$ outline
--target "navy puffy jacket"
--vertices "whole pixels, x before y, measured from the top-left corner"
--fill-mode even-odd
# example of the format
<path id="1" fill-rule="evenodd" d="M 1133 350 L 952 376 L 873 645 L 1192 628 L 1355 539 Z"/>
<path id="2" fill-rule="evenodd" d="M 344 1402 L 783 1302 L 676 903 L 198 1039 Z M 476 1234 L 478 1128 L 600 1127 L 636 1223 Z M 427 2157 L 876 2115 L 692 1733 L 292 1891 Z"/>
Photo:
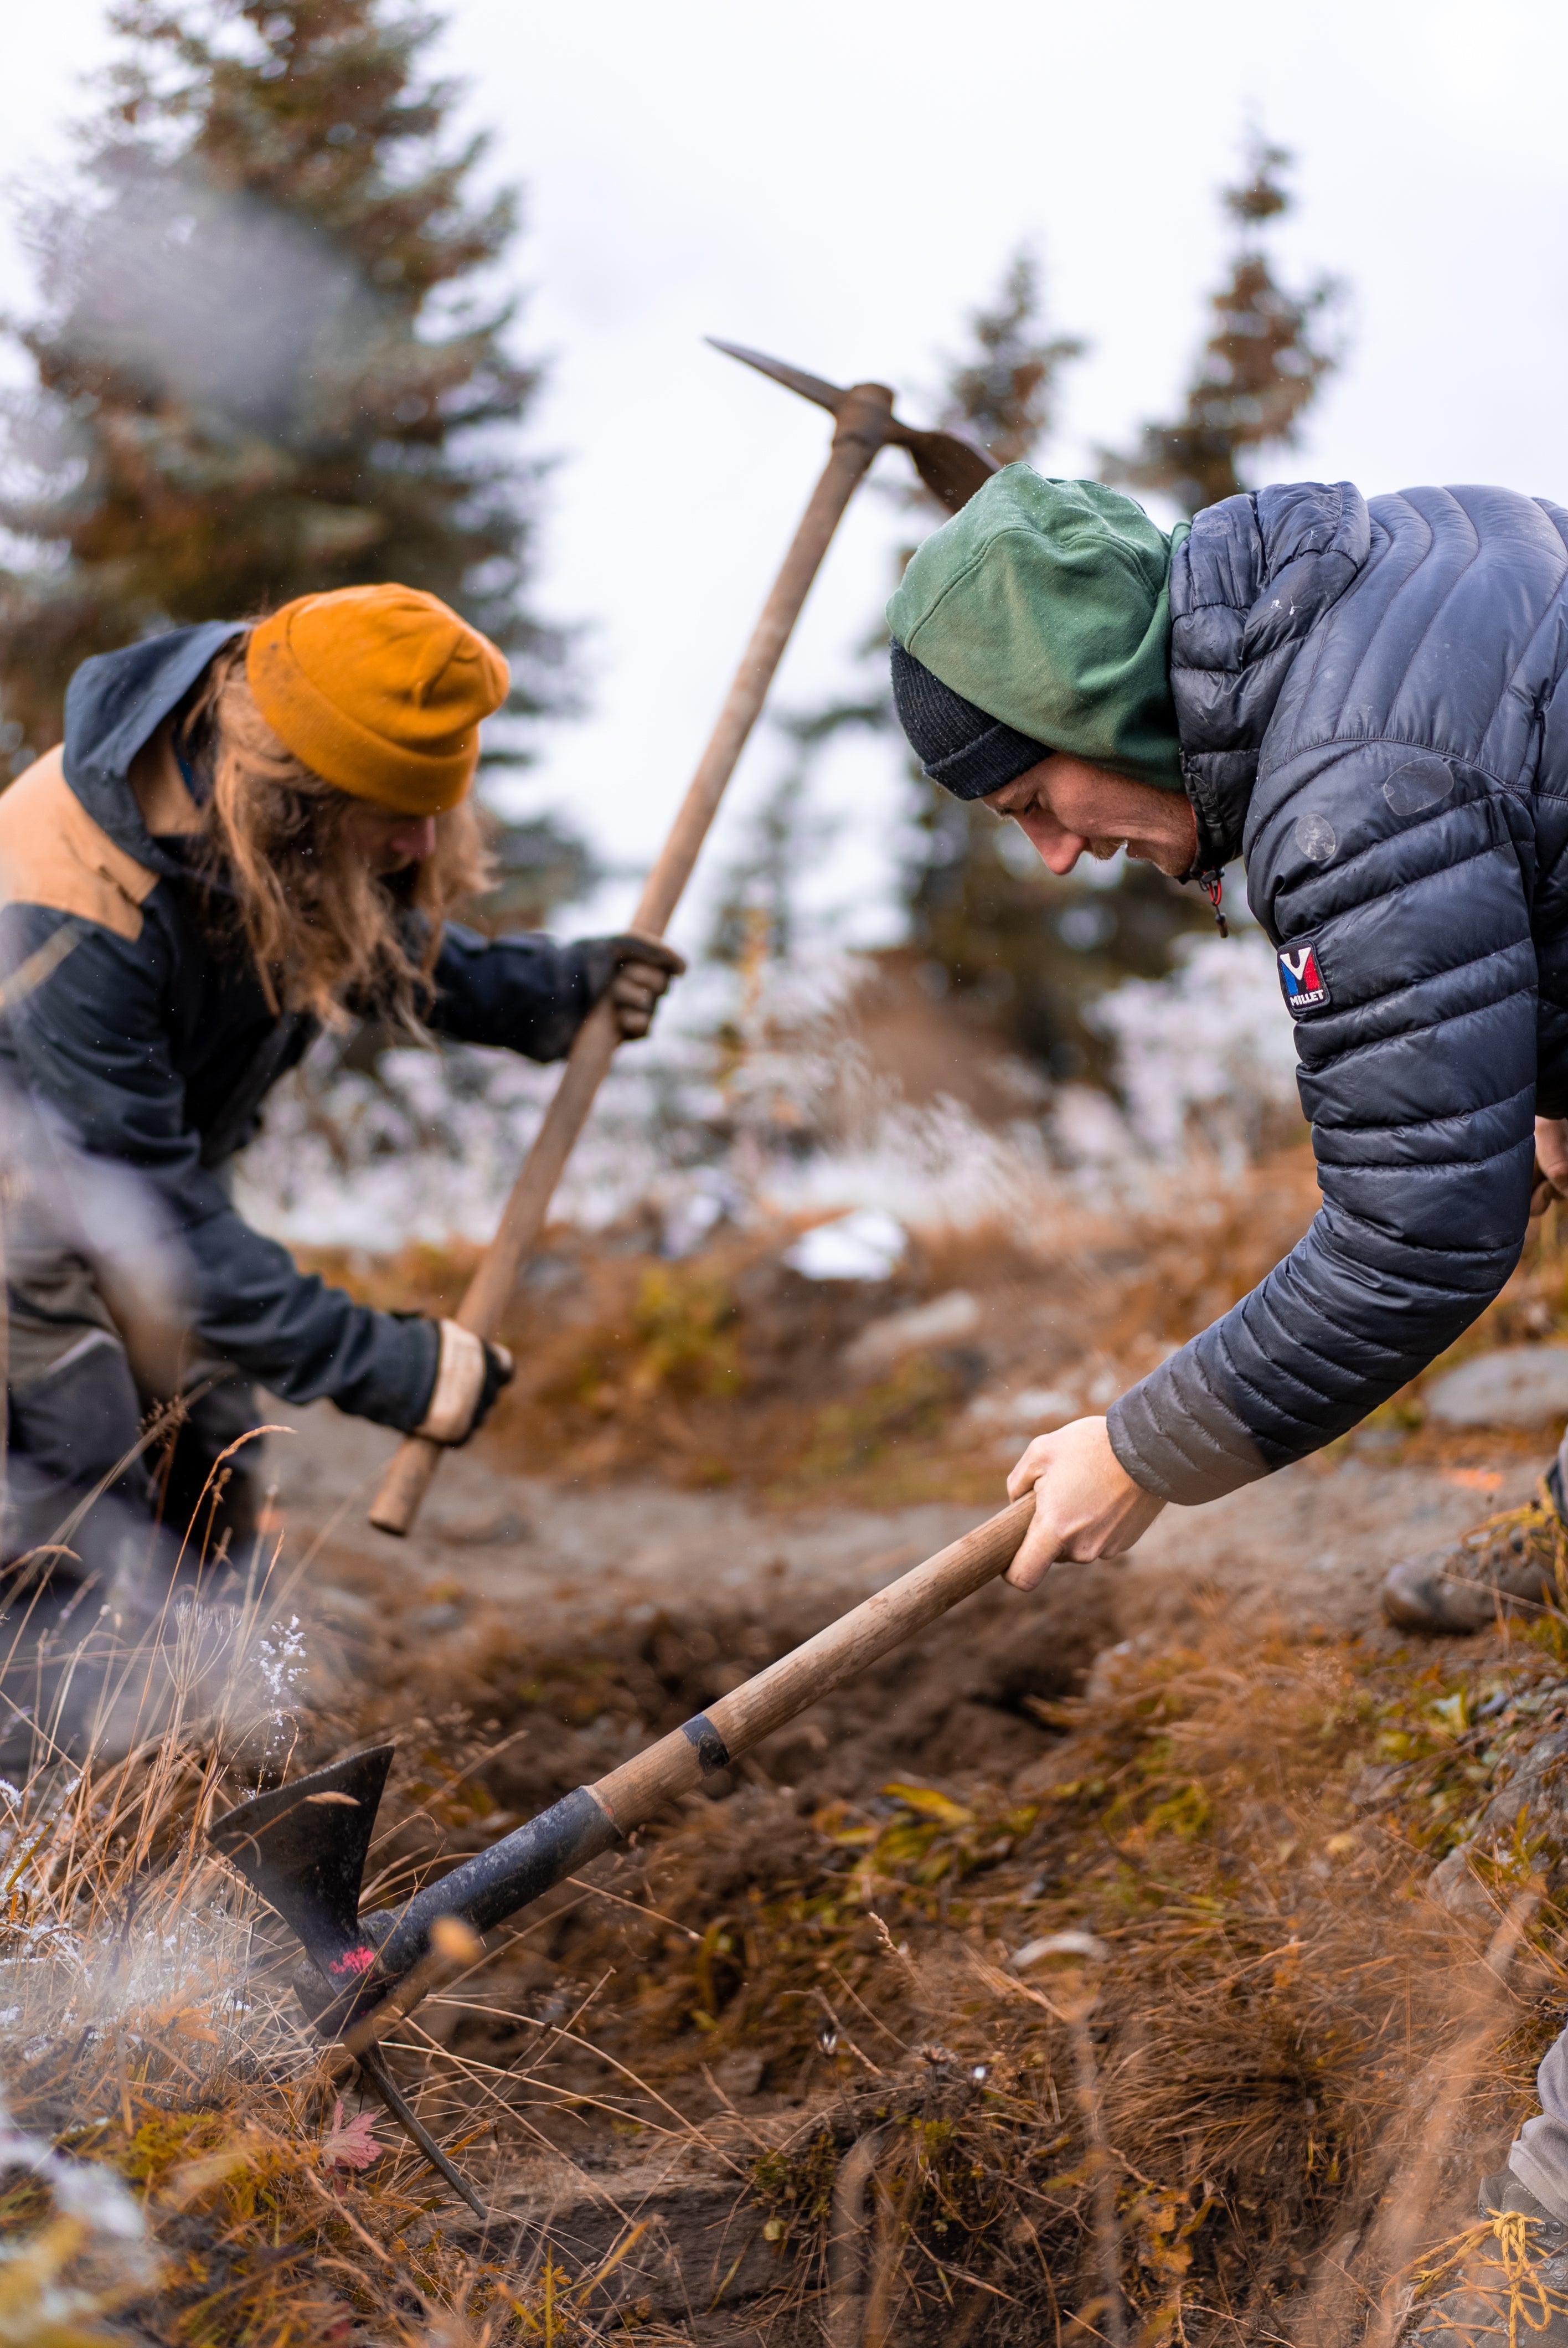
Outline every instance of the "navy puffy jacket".
<path id="1" fill-rule="evenodd" d="M 128 1163 L 149 1183 L 182 1241 L 190 1270 L 195 1330 L 205 1350 L 258 1377 L 292 1403 L 327 1396 L 347 1412 L 406 1431 L 421 1423 L 435 1379 L 437 1341 L 432 1322 L 376 1312 L 298 1269 L 284 1248 L 252 1230 L 230 1204 L 224 1162 L 254 1132 L 266 1090 L 308 1047 L 315 1024 L 302 1014 L 273 1015 L 246 949 L 216 947 L 189 860 L 190 840 L 132 788 L 131 762 L 235 631 L 226 623 L 171 632 L 83 664 L 67 693 L 66 741 L 0 797 L 0 969 L 25 976 L 0 1025 L 0 1079 L 64 1126 L 88 1152 Z M 509 1046 L 540 1061 L 564 1055 L 593 997 L 583 949 L 529 935 L 491 941 L 448 924 L 435 968 L 429 1027 L 451 1039 Z"/>
<path id="2" fill-rule="evenodd" d="M 1300 1244 L 1246 1298 L 1122 1398 L 1109 1414 L 1112 1447 L 1136 1482 L 1171 1501 L 1202 1502 L 1301 1458 L 1352 1426 L 1453 1342 L 1508 1279 L 1526 1232 L 1534 1116 L 1568 1114 L 1568 511 L 1496 488 L 1418 489 L 1367 502 L 1352 485 L 1298 484 L 1230 499 L 1201 513 L 1172 565 L 1172 682 L 1204 867 L 1245 854 L 1249 902 L 1294 978 L 1300 1093 L 1311 1123 L 1324 1204 Z"/>

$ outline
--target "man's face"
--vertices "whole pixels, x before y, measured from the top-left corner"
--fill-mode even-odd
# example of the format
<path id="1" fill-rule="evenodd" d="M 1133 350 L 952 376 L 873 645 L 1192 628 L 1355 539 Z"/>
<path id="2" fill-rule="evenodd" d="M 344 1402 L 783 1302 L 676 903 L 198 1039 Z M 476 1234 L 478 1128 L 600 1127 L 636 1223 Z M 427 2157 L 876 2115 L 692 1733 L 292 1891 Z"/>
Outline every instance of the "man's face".
<path id="1" fill-rule="evenodd" d="M 1007 785 L 985 797 L 984 804 L 1018 823 L 1051 872 L 1065 877 L 1085 853 L 1104 861 L 1124 848 L 1132 860 L 1146 861 L 1178 880 L 1190 872 L 1196 852 L 1196 819 L 1186 795 L 1164 791 L 1091 765 L 1067 753 L 1051 753 Z"/>
<path id="2" fill-rule="evenodd" d="M 426 859 L 435 850 L 436 823 L 434 817 L 414 818 L 388 809 L 370 801 L 356 801 L 344 829 L 351 849 L 361 856 L 372 872 L 386 878 Z"/>

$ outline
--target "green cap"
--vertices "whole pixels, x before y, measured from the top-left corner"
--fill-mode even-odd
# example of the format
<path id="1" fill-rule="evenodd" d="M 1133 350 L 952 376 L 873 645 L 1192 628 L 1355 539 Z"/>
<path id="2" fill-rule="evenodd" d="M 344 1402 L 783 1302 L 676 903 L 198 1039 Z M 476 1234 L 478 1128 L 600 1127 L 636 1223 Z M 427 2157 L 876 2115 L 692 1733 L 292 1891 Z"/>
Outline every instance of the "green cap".
<path id="1" fill-rule="evenodd" d="M 1163 789 L 1182 790 L 1175 716 L 1169 685 L 1170 621 L 1168 582 L 1172 553 L 1191 529 L 1184 522 L 1167 538 L 1133 500 L 1095 481 L 1047 479 L 1021 461 L 1002 469 L 916 551 L 886 610 L 891 635 L 944 684 L 994 718 L 1052 750 L 1069 753 Z"/>

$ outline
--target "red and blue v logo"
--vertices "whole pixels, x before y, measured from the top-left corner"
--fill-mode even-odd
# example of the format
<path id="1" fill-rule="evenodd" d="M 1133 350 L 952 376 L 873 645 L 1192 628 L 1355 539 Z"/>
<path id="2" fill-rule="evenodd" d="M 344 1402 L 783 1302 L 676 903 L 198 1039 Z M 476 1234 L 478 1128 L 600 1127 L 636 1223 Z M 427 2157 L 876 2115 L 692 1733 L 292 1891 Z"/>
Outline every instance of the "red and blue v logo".
<path id="1" fill-rule="evenodd" d="M 1309 943 L 1298 948 L 1279 950 L 1278 960 L 1282 985 L 1287 1007 L 1296 1014 L 1330 1002 L 1329 993 L 1322 978 L 1315 946 Z"/>

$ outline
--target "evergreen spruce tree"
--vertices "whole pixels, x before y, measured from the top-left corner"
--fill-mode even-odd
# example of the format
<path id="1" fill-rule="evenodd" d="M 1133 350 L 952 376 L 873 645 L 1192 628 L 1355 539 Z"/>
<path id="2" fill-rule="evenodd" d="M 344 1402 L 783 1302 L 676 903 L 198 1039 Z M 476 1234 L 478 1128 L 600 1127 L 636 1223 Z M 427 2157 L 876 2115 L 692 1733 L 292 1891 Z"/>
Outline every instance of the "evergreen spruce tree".
<path id="1" fill-rule="evenodd" d="M 1324 277 L 1302 293 L 1292 293 L 1276 282 L 1264 244 L 1265 224 L 1287 213 L 1292 201 L 1282 178 L 1292 159 L 1287 150 L 1255 139 L 1245 184 L 1225 191 L 1223 203 L 1237 227 L 1229 280 L 1212 298 L 1216 327 L 1204 347 L 1181 418 L 1145 426 L 1135 455 L 1104 453 L 1103 479 L 1170 495 L 1190 515 L 1247 487 L 1239 461 L 1247 450 L 1294 446 L 1302 417 L 1337 361 L 1337 353 L 1321 339 L 1322 325 L 1339 298 L 1336 282 Z"/>
<path id="2" fill-rule="evenodd" d="M 19 334 L 36 367 L 36 388 L 10 403 L 0 522 L 36 555 L 0 576 L 0 710 L 12 771 L 58 736 L 63 687 L 80 659 L 172 623 L 255 612 L 305 592 L 392 579 L 437 592 L 500 644 L 513 661 L 512 716 L 523 718 L 559 701 L 563 643 L 527 610 L 531 538 L 542 467 L 516 451 L 538 375 L 509 353 L 513 305 L 489 289 L 517 221 L 513 193 L 475 203 L 468 184 L 483 142 L 453 146 L 446 128 L 456 92 L 421 71 L 437 20 L 388 0 L 127 0 L 110 18 L 124 45 L 101 114 L 85 129 L 79 187 L 36 201 L 27 221 L 41 288 L 41 313 Z"/>
<path id="3" fill-rule="evenodd" d="M 1186 910 L 1158 877 L 1130 869 L 1113 891 L 1048 876 L 1018 831 L 982 806 L 960 802 L 925 779 L 911 761 L 908 773 L 917 798 L 916 853 L 906 867 L 905 891 L 928 985 L 947 988 L 986 1011 L 1009 1040 L 1062 1076 L 1077 1075 L 1102 1054 L 1081 1014 L 1088 1000 L 1132 972 L 1149 973 L 1164 969 L 1170 939 L 1185 922 Z M 943 423 L 979 440 L 1000 464 L 1032 458 L 1054 428 L 1061 376 L 1086 347 L 1080 339 L 1050 332 L 1043 318 L 1039 264 L 1026 251 L 1014 258 L 994 303 L 970 314 L 970 352 L 950 362 Z M 933 526 L 942 517 L 928 499 L 925 503 Z"/>
<path id="4" fill-rule="evenodd" d="M 1078 338 L 1043 334 L 1039 263 L 1026 248 L 1013 256 L 994 306 L 975 311 L 968 321 L 974 347 L 968 355 L 949 364 L 948 395 L 941 419 L 945 427 L 977 440 L 1000 467 L 1028 458 L 1052 427 L 1059 376 L 1068 364 L 1083 355 L 1086 345 Z"/>
<path id="5" fill-rule="evenodd" d="M 1013 1045 L 1067 1077 L 1100 1066 L 1106 1048 L 1083 1014 L 1091 1000 L 1129 974 L 1163 975 L 1175 935 L 1212 918 L 1203 899 L 1190 899 L 1151 868 L 1063 881 L 1050 876 L 1015 827 L 930 785 L 912 762 L 907 767 L 915 818 L 902 885 L 924 983 L 972 1004 Z M 968 349 L 949 361 L 941 423 L 979 441 L 1002 464 L 1032 457 L 1052 430 L 1062 373 L 1084 345 L 1045 323 L 1039 264 L 1025 252 L 1011 262 L 995 300 L 970 315 Z M 850 728 L 903 744 L 886 682 L 887 634 L 879 623 L 863 649 L 874 669 L 867 692 L 783 722 L 796 752 L 763 811 L 723 899 L 713 945 L 723 958 L 737 959 L 764 915 L 774 951 L 782 951 L 798 926 L 790 896 L 801 861 L 794 838 L 815 755 Z M 939 525 L 944 510 L 914 483 L 891 489 L 926 530 Z M 914 549 L 906 544 L 897 558 L 899 572 Z"/>

